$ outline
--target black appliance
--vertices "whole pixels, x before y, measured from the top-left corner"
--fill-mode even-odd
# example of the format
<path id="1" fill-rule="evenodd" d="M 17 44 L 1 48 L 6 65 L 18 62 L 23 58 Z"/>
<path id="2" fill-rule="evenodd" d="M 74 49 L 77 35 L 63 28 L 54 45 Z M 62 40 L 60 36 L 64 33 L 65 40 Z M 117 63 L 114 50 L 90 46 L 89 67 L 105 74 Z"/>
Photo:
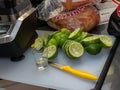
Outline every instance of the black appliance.
<path id="1" fill-rule="evenodd" d="M 30 0 L 33 6 L 36 7 L 44 0 Z"/>
<path id="2" fill-rule="evenodd" d="M 37 27 L 37 19 L 36 8 L 33 8 L 29 0 L 1 0 L 0 3 L 1 5 L 1 3 L 4 5 L 0 6 L 0 18 L 1 16 L 0 25 L 0 57 L 11 57 L 11 60 L 15 61 L 22 60 L 24 56 L 23 53 L 32 45 L 34 41 L 37 36 L 37 33 L 35 31 Z"/>
<path id="3" fill-rule="evenodd" d="M 107 30 L 110 35 L 113 35 L 117 37 L 120 37 L 120 16 L 119 18 L 117 11 L 118 13 L 118 9 L 117 9 L 111 14 L 108 25 L 108 29 Z"/>
<path id="4" fill-rule="evenodd" d="M 32 4 L 33 7 L 37 8 L 37 12 L 39 18 L 39 14 L 38 13 L 39 13 L 38 6 L 43 2 L 45 1 L 43 0 L 30 0 Z M 47 21 L 41 20 L 38 18 L 37 23 L 38 23 L 38 27 L 41 27 L 45 26 L 49 27 L 47 23 L 45 22 Z"/>

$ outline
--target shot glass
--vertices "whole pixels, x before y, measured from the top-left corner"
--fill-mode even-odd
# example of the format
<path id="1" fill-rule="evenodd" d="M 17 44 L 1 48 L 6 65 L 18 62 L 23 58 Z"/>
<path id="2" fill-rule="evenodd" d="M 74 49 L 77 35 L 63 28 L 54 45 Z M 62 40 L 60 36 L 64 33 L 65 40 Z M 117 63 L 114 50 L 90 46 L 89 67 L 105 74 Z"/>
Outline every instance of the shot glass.
<path id="1" fill-rule="evenodd" d="M 43 53 L 39 51 L 35 50 L 33 50 L 33 54 L 37 68 L 40 70 L 43 70 L 47 68 L 48 66 L 48 57 L 46 56 L 48 56 L 46 52 L 46 55 L 43 56 Z"/>

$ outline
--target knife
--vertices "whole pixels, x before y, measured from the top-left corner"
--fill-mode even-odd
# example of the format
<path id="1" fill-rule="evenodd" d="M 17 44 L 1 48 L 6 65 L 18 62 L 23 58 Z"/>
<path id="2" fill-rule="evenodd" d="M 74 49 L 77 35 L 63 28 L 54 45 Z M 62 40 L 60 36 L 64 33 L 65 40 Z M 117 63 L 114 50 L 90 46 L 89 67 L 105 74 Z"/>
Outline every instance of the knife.
<path id="1" fill-rule="evenodd" d="M 75 69 L 68 65 L 60 65 L 60 64 L 49 61 L 48 60 L 49 65 L 50 65 L 57 68 L 61 70 L 69 73 L 82 78 L 92 80 L 98 80 L 98 77 L 88 72 L 81 70 Z"/>

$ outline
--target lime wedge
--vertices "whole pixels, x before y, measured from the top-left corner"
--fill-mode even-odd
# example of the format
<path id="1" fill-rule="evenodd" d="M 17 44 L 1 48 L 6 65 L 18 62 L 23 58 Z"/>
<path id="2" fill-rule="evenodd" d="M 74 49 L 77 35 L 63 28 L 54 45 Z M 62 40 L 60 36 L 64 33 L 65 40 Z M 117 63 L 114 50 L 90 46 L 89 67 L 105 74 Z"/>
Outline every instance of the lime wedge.
<path id="1" fill-rule="evenodd" d="M 47 46 L 53 45 L 57 46 L 58 45 L 56 39 L 54 38 L 52 38 L 48 41 Z"/>
<path id="2" fill-rule="evenodd" d="M 55 35 L 61 31 L 56 31 L 50 34 L 51 38 Z"/>
<path id="3" fill-rule="evenodd" d="M 68 38 L 71 39 L 75 39 L 81 35 L 82 31 L 80 28 L 75 29 L 71 34 L 70 34 Z"/>
<path id="4" fill-rule="evenodd" d="M 59 32 L 55 34 L 54 33 L 53 38 L 57 39 L 56 40 L 59 47 L 60 43 L 62 33 L 60 32 Z"/>
<path id="5" fill-rule="evenodd" d="M 60 47 L 62 47 L 63 43 L 68 39 L 68 35 L 64 34 L 61 34 L 60 38 L 61 37 L 59 44 Z"/>
<path id="6" fill-rule="evenodd" d="M 82 44 L 84 44 L 86 46 L 91 45 L 89 44 L 99 43 L 100 41 L 98 36 L 89 36 L 91 37 L 87 37 L 82 40 Z"/>
<path id="7" fill-rule="evenodd" d="M 81 36 L 83 39 L 87 37 L 88 36 L 88 32 L 82 32 Z"/>
<path id="8" fill-rule="evenodd" d="M 58 53 L 57 47 L 55 45 L 51 45 L 47 47 L 46 47 L 43 52 L 43 56 L 47 55 L 48 59 L 52 59 L 56 57 Z M 46 53 L 47 53 L 47 54 L 46 55 Z"/>
<path id="9" fill-rule="evenodd" d="M 70 35 L 71 31 L 66 28 L 62 28 L 61 31 L 63 34 Z"/>
<path id="10" fill-rule="evenodd" d="M 104 35 L 99 35 L 101 43 L 102 43 L 103 47 L 109 48 L 112 47 L 113 43 L 112 38 L 109 37 Z"/>
<path id="11" fill-rule="evenodd" d="M 41 37 L 43 40 L 45 46 L 46 46 L 48 41 L 49 41 L 50 35 L 46 33 L 44 33 Z"/>
<path id="12" fill-rule="evenodd" d="M 66 40 L 62 46 L 62 50 L 65 51 L 66 49 L 66 44 L 67 46 L 70 41 L 71 43 L 71 40 Z"/>
<path id="13" fill-rule="evenodd" d="M 70 58 L 74 59 L 75 58 L 71 56 L 69 52 L 69 46 L 73 43 L 75 42 L 71 40 L 68 40 L 65 46 L 64 47 L 66 55 Z"/>
<path id="14" fill-rule="evenodd" d="M 41 50 L 39 49 L 43 48 L 44 42 L 42 38 L 38 37 L 39 38 L 36 38 L 32 48 L 33 48 L 37 50 Z"/>
<path id="15" fill-rule="evenodd" d="M 76 38 L 75 41 L 79 42 L 83 41 L 81 40 L 84 39 L 87 35 L 89 33 L 85 32 L 82 32 L 81 35 Z"/>
<path id="16" fill-rule="evenodd" d="M 72 57 L 77 58 L 83 55 L 84 51 L 84 50 L 83 46 L 79 43 L 77 42 L 73 42 L 75 43 L 71 43 L 69 46 L 69 53 Z"/>

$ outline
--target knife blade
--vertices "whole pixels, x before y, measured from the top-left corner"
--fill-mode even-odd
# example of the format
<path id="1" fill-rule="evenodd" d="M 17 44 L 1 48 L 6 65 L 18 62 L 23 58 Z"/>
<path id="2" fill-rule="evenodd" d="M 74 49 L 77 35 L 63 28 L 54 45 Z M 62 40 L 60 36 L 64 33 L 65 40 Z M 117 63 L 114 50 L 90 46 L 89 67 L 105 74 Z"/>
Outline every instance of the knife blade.
<path id="1" fill-rule="evenodd" d="M 50 65 L 61 70 L 74 75 L 85 79 L 92 80 L 96 80 L 94 81 L 98 80 L 98 77 L 97 76 L 85 71 L 77 69 L 75 69 L 68 65 L 63 65 L 49 61 L 48 60 L 49 65 Z"/>

